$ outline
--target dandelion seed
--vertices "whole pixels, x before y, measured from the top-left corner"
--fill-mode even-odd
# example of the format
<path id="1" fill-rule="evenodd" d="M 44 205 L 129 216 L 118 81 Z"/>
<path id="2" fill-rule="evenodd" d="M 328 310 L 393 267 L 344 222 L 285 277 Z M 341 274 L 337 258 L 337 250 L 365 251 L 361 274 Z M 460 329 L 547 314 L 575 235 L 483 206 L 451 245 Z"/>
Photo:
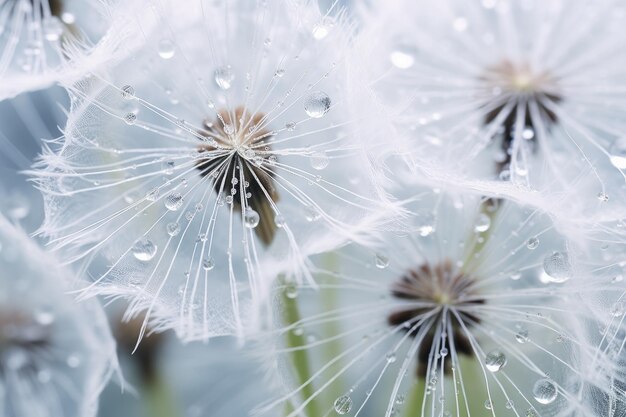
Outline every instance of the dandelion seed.
<path id="1" fill-rule="evenodd" d="M 349 28 L 343 18 L 321 15 L 316 4 L 309 1 L 286 4 L 282 1 L 224 3 L 195 1 L 183 10 L 173 2 L 163 2 L 137 16 L 127 14 L 128 29 L 144 44 L 131 57 L 105 72 L 95 71 L 88 83 L 75 84 L 71 89 L 74 100 L 65 131 L 64 145 L 44 155 L 36 173 L 45 197 L 47 218 L 41 232 L 51 237 L 53 247 L 67 256 L 68 263 L 102 255 L 111 265 L 84 294 L 122 295 L 132 299 L 131 311 L 147 310 L 146 320 L 157 322 L 156 329 L 175 328 L 181 337 L 195 339 L 241 332 L 259 316 L 253 312 L 268 295 L 268 284 L 263 276 L 262 264 L 287 263 L 295 281 L 313 280 L 303 254 L 330 249 L 351 240 L 366 241 L 368 233 L 395 212 L 379 185 L 383 177 L 369 159 L 360 143 L 380 137 L 388 125 L 361 95 L 371 93 L 346 82 L 343 65 L 347 56 Z M 323 36 L 311 36 L 314 26 L 323 21 L 329 32 Z M 212 259 L 210 268 L 203 267 L 204 259 Z"/>

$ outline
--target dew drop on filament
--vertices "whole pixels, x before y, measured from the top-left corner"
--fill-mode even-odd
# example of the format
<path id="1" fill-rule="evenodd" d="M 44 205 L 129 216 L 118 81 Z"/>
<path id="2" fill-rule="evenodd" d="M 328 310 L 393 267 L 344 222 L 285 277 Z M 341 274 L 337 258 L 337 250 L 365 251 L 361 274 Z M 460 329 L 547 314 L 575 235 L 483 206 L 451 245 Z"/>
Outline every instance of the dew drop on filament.
<path id="1" fill-rule="evenodd" d="M 553 382 L 548 379 L 540 379 L 534 384 L 533 389 L 533 396 L 538 403 L 545 404 L 550 404 L 557 398 L 558 392 L 557 388 Z"/>
<path id="2" fill-rule="evenodd" d="M 310 117 L 315 118 L 320 118 L 324 116 L 329 110 L 331 106 L 331 100 L 329 96 L 323 92 L 319 91 L 311 94 L 307 97 L 304 103 L 304 107 L 305 111 Z"/>
<path id="3" fill-rule="evenodd" d="M 215 70 L 214 75 L 214 79 L 217 86 L 223 90 L 227 90 L 231 88 L 235 77 L 234 73 L 231 68 L 227 66 L 228 67 L 220 67 Z"/>
<path id="4" fill-rule="evenodd" d="M 152 242 L 151 240 L 146 237 L 142 237 L 134 243 L 132 248 L 132 252 L 134 256 L 137 260 L 145 262 L 149 261 L 154 258 L 157 251 L 157 245 Z"/>

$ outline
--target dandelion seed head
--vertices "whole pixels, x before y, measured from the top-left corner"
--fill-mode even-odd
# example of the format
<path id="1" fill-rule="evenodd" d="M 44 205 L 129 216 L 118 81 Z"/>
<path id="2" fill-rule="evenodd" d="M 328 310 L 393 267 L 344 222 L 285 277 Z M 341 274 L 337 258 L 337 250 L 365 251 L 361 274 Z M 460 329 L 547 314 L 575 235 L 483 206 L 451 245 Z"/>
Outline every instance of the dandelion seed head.
<path id="1" fill-rule="evenodd" d="M 69 262 L 101 254 L 111 265 L 86 292 L 131 297 L 131 317 L 143 309 L 158 330 L 175 327 L 182 337 L 195 339 L 237 333 L 258 319 L 254 311 L 268 294 L 268 284 L 260 272 L 281 261 L 295 281 L 312 280 L 304 255 L 330 249 L 351 240 L 365 242 L 371 229 L 379 226 L 394 209 L 380 185 L 384 178 L 360 144 L 377 138 L 386 129 L 384 118 L 367 117 L 375 112 L 363 98 L 367 90 L 346 81 L 345 69 L 351 25 L 341 12 L 338 16 L 323 15 L 313 2 L 216 2 L 196 1 L 183 11 L 172 2 L 163 2 L 138 17 L 127 17 L 144 47 L 108 71 L 97 73 L 72 87 L 73 103 L 61 145 L 44 156 L 37 176 L 45 195 L 47 217 L 42 232 L 52 237 L 53 247 L 70 253 Z M 323 37 L 314 28 L 322 24 L 327 32 Z"/>
<path id="2" fill-rule="evenodd" d="M 286 295 L 287 284 L 276 287 L 276 329 L 272 336 L 282 338 L 273 352 L 276 362 L 288 364 L 285 395 L 258 408 L 259 416 L 286 400 L 293 404 L 293 414 L 320 415 L 348 403 L 354 415 L 413 413 L 424 415 L 506 415 L 511 412 L 521 415 L 604 415 L 608 410 L 623 407 L 612 386 L 622 384 L 614 358 L 624 337 L 612 313 L 623 316 L 621 284 L 605 268 L 623 257 L 623 243 L 601 259 L 580 245 L 579 237 L 567 236 L 547 214 L 533 207 L 440 182 L 436 188 L 411 186 L 415 196 L 407 201 L 408 221 L 401 233 L 388 233 L 373 247 L 346 246 L 336 254 L 316 257 L 319 288 L 298 287 L 294 299 Z M 432 232 L 422 235 L 423 213 L 434 213 Z M 304 377 L 299 355 L 305 355 L 311 367 Z M 490 216 L 488 227 L 481 217 Z M 383 252 L 386 262 L 377 262 Z"/>
<path id="3" fill-rule="evenodd" d="M 97 302 L 93 301 L 78 305 L 67 294 L 72 278 L 71 273 L 58 265 L 56 261 L 38 247 L 36 243 L 4 217 L 0 217 L 0 263 L 3 273 L 1 278 L 0 309 L 0 391 L 4 394 L 0 409 L 3 415 L 10 416 L 28 415 L 55 416 L 95 416 L 99 394 L 117 368 L 114 342 L 109 331 L 105 316 Z"/>
<path id="4" fill-rule="evenodd" d="M 488 7 L 478 2 L 468 5 L 451 0 L 421 8 L 407 2 L 394 8 L 369 5 L 361 8 L 365 23 L 357 42 L 365 50 L 375 51 L 360 66 L 371 70 L 369 78 L 382 101 L 395 109 L 393 117 L 400 140 L 396 145 L 417 164 L 437 164 L 472 177 L 507 181 L 545 193 L 571 193 L 572 205 L 562 208 L 576 214 L 598 212 L 594 197 L 601 191 L 610 195 L 620 193 L 621 204 L 625 179 L 620 157 L 621 119 L 617 114 L 623 105 L 618 74 L 625 61 L 614 58 L 623 47 L 623 14 L 617 1 L 607 0 L 598 5 L 580 4 L 575 8 L 563 1 L 545 3 L 532 1 L 523 3 L 496 2 Z M 598 44 L 606 45 L 601 52 L 595 48 Z"/>

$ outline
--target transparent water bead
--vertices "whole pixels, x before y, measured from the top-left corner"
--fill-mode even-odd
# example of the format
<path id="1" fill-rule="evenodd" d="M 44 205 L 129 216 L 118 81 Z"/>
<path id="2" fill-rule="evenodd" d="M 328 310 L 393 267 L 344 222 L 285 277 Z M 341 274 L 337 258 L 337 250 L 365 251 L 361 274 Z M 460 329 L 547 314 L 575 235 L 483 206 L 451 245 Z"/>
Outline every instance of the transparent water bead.
<path id="1" fill-rule="evenodd" d="M 331 100 L 329 96 L 323 92 L 319 91 L 311 94 L 307 97 L 304 103 L 304 107 L 305 111 L 310 117 L 315 118 L 320 118 L 324 116 L 329 110 L 331 106 Z"/>
<path id="2" fill-rule="evenodd" d="M 475 232 L 480 233 L 484 232 L 488 230 L 491 224 L 491 220 L 489 216 L 483 213 L 481 213 L 478 217 L 474 228 Z"/>
<path id="3" fill-rule="evenodd" d="M 248 207 L 245 211 L 244 218 L 244 222 L 246 227 L 250 228 L 254 228 L 258 226 L 260 219 L 260 217 L 258 213 L 254 210 Z"/>
<path id="4" fill-rule="evenodd" d="M 610 159 L 611 163 L 618 169 L 626 169 L 626 136 L 621 138 L 617 139 L 609 149 Z"/>
<path id="5" fill-rule="evenodd" d="M 392 64 L 397 68 L 402 69 L 406 69 L 410 68 L 414 65 L 415 61 L 416 52 L 415 48 L 408 45 L 403 44 L 399 45 L 391 52 L 389 57 Z"/>
<path id="6" fill-rule="evenodd" d="M 376 267 L 380 269 L 384 269 L 389 266 L 389 259 L 385 254 L 377 253 L 375 256 L 375 263 Z"/>
<path id="7" fill-rule="evenodd" d="M 352 399 L 348 396 L 343 395 L 337 398 L 334 403 L 334 408 L 337 413 L 341 415 L 344 415 L 351 411 L 352 405 Z"/>
<path id="8" fill-rule="evenodd" d="M 129 85 L 124 85 L 121 89 L 121 94 L 124 99 L 129 100 L 133 99 L 135 96 L 135 90 L 133 86 Z"/>
<path id="9" fill-rule="evenodd" d="M 328 156 L 325 152 L 322 151 L 313 153 L 310 159 L 310 163 L 313 168 L 317 170 L 322 170 L 326 168 L 329 164 L 329 158 Z"/>
<path id="10" fill-rule="evenodd" d="M 230 89 L 235 78 L 235 74 L 230 67 L 226 66 L 227 67 L 220 67 L 215 70 L 214 75 L 214 79 L 216 83 L 222 90 L 226 90 Z"/>
<path id="11" fill-rule="evenodd" d="M 135 258 L 141 261 L 145 262 L 149 261 L 154 258 L 157 251 L 157 245 L 152 242 L 151 240 L 146 237 L 142 237 L 134 243 L 132 248 L 132 252 Z"/>
<path id="12" fill-rule="evenodd" d="M 171 222 L 173 223 L 168 223 L 166 227 L 167 231 L 168 234 L 173 237 L 179 234 L 180 232 L 180 227 L 179 223 L 175 222 Z"/>
<path id="13" fill-rule="evenodd" d="M 163 59 L 171 59 L 175 54 L 175 46 L 171 39 L 163 38 L 165 39 L 160 40 L 158 46 L 158 52 L 159 56 Z"/>
<path id="14" fill-rule="evenodd" d="M 569 260 L 569 255 L 565 252 L 555 252 L 545 257 L 543 262 L 543 266 L 546 276 L 546 280 L 549 282 L 561 283 L 570 279 L 573 274 L 573 270 Z"/>
<path id="15" fill-rule="evenodd" d="M 165 206 L 168 210 L 173 211 L 180 209 L 184 202 L 184 200 L 181 194 L 176 192 L 168 195 L 165 199 Z"/>
<path id="16" fill-rule="evenodd" d="M 548 379 L 543 378 L 534 383 L 533 390 L 533 396 L 536 401 L 542 404 L 550 404 L 557 398 L 558 392 L 556 385 Z"/>
<path id="17" fill-rule="evenodd" d="M 137 117 L 137 116 L 135 113 L 131 112 L 129 113 L 128 113 L 124 116 L 124 120 L 128 125 L 132 125 L 135 124 Z"/>
<path id="18" fill-rule="evenodd" d="M 539 239 L 536 237 L 532 237 L 527 240 L 527 248 L 531 250 L 532 250 L 536 249 L 539 245 Z"/>
<path id="19" fill-rule="evenodd" d="M 202 266 L 205 271 L 208 271 L 213 269 L 215 265 L 214 261 L 212 257 L 207 257 L 209 258 L 205 258 L 202 263 Z"/>
<path id="20" fill-rule="evenodd" d="M 490 372 L 497 372 L 505 366 L 507 362 L 507 358 L 505 354 L 499 350 L 493 350 L 487 354 L 485 361 L 485 365 Z"/>
<path id="21" fill-rule="evenodd" d="M 63 33 L 64 29 L 63 24 L 58 18 L 54 16 L 50 16 L 42 21 L 42 29 L 45 39 L 50 42 L 54 42 L 58 41 Z"/>

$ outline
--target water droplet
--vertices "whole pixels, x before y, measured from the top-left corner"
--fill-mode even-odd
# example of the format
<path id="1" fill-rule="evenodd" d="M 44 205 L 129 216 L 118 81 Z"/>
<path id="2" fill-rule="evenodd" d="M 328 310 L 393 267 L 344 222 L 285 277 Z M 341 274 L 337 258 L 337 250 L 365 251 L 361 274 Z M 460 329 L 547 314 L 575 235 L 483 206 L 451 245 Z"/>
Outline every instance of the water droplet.
<path id="1" fill-rule="evenodd" d="M 407 69 L 413 66 L 415 62 L 416 50 L 415 48 L 409 45 L 405 44 L 401 44 L 396 47 L 390 54 L 390 59 L 392 64 L 396 67 L 400 69 Z"/>
<path id="2" fill-rule="evenodd" d="M 554 383 L 549 380 L 544 378 L 539 380 L 534 384 L 532 392 L 534 397 L 536 401 L 542 404 L 550 404 L 557 398 L 558 392 L 557 388 Z"/>
<path id="3" fill-rule="evenodd" d="M 325 152 L 321 151 L 320 152 L 316 152 L 311 155 L 310 159 L 310 163 L 313 168 L 317 170 L 322 170 L 328 166 L 329 164 L 329 158 Z"/>
<path id="4" fill-rule="evenodd" d="M 175 54 L 175 49 L 174 44 L 171 39 L 164 38 L 159 41 L 158 46 L 158 52 L 159 56 L 163 59 L 171 59 Z"/>
<path id="5" fill-rule="evenodd" d="M 616 140 L 612 145 L 609 150 L 611 163 L 618 169 L 626 169 L 626 137 L 623 137 Z"/>
<path id="6" fill-rule="evenodd" d="M 485 361 L 486 368 L 492 372 L 497 372 L 505 366 L 507 362 L 507 359 L 505 354 L 499 350 L 493 350 L 487 354 Z"/>
<path id="7" fill-rule="evenodd" d="M 490 400 L 489 399 L 485 400 L 484 405 L 484 406 L 487 410 L 491 410 L 492 408 L 492 404 Z"/>
<path id="8" fill-rule="evenodd" d="M 212 270 L 214 267 L 215 266 L 214 261 L 212 257 L 208 257 L 203 260 L 202 265 L 203 269 L 206 271 Z"/>
<path id="9" fill-rule="evenodd" d="M 515 338 L 518 343 L 523 344 L 527 342 L 529 333 L 528 330 L 524 329 L 521 329 L 516 333 Z"/>
<path id="10" fill-rule="evenodd" d="M 58 41 L 63 33 L 63 24 L 56 16 L 51 16 L 42 20 L 42 28 L 44 36 L 47 41 L 54 42 Z"/>
<path id="11" fill-rule="evenodd" d="M 549 282 L 561 283 L 567 281 L 572 277 L 573 273 L 572 267 L 569 261 L 569 255 L 565 252 L 554 252 L 554 253 L 545 257 L 543 263 L 543 267 L 546 275 L 545 280 Z"/>
<path id="12" fill-rule="evenodd" d="M 275 71 L 275 75 L 278 79 L 279 78 L 283 77 L 285 73 L 285 69 L 281 68 L 279 68 Z"/>
<path id="13" fill-rule="evenodd" d="M 137 117 L 136 113 L 130 112 L 124 116 L 124 121 L 129 125 L 131 125 L 135 124 Z"/>
<path id="14" fill-rule="evenodd" d="M 80 366 L 82 362 L 82 360 L 79 354 L 70 354 L 67 358 L 66 363 L 67 361 L 67 365 L 71 368 L 76 368 Z"/>
<path id="15" fill-rule="evenodd" d="M 480 213 L 476 221 L 474 228 L 475 232 L 480 233 L 484 232 L 488 230 L 491 224 L 491 220 L 489 216 L 488 215 L 484 213 Z"/>
<path id="16" fill-rule="evenodd" d="M 175 222 L 173 222 L 167 224 L 166 229 L 168 234 L 173 237 L 174 236 L 178 235 L 180 231 L 180 227 L 179 223 Z"/>
<path id="17" fill-rule="evenodd" d="M 304 210 L 305 214 L 305 218 L 310 222 L 319 220 L 321 217 L 321 215 L 314 206 L 305 206 Z"/>
<path id="18" fill-rule="evenodd" d="M 175 211 L 179 209 L 183 204 L 184 202 L 183 198 L 181 194 L 176 192 L 174 192 L 165 197 L 165 206 L 168 210 Z"/>
<path id="19" fill-rule="evenodd" d="M 386 355 L 386 359 L 389 364 L 390 362 L 390 364 L 395 362 L 397 358 L 396 354 L 394 352 L 390 352 Z"/>
<path id="20" fill-rule="evenodd" d="M 216 83 L 222 90 L 226 90 L 230 89 L 235 78 L 235 74 L 229 66 L 225 67 L 220 67 L 215 70 L 214 75 L 214 79 Z"/>
<path id="21" fill-rule="evenodd" d="M 248 208 L 245 210 L 244 217 L 244 222 L 246 227 L 251 228 L 256 228 L 259 223 L 260 218 L 258 213 L 254 210 L 252 208 Z"/>
<path id="22" fill-rule="evenodd" d="M 343 395 L 337 398 L 334 403 L 334 408 L 337 413 L 341 415 L 344 415 L 351 411 L 352 405 L 352 399 L 348 396 Z"/>
<path id="23" fill-rule="evenodd" d="M 323 23 L 317 23 L 313 28 L 312 33 L 314 38 L 318 40 L 324 39 L 328 34 L 329 32 L 329 27 Z"/>
<path id="24" fill-rule="evenodd" d="M 304 107 L 305 111 L 310 117 L 315 118 L 320 118 L 324 116 L 329 110 L 331 106 L 331 100 L 329 96 L 323 92 L 319 91 L 313 93 L 307 97 L 304 103 Z"/>
<path id="25" fill-rule="evenodd" d="M 274 219 L 274 221 L 277 227 L 281 228 L 285 226 L 286 222 L 286 221 L 283 215 L 279 214 L 277 214 Z"/>
<path id="26" fill-rule="evenodd" d="M 380 269 L 384 269 L 389 266 L 389 259 L 385 254 L 377 253 L 375 255 L 375 263 L 376 267 Z"/>
<path id="27" fill-rule="evenodd" d="M 139 260 L 144 262 L 149 261 L 154 257 L 157 251 L 157 245 L 152 242 L 151 240 L 144 236 L 138 239 L 134 244 L 132 248 L 132 252 L 135 258 Z"/>
<path id="28" fill-rule="evenodd" d="M 298 289 L 294 282 L 291 281 L 286 283 L 285 290 L 285 296 L 290 299 L 294 299 L 297 298 L 298 294 Z"/>
<path id="29" fill-rule="evenodd" d="M 38 310 L 34 313 L 34 318 L 37 323 L 42 326 L 48 326 L 52 324 L 55 320 L 55 316 L 53 311 L 49 308 L 46 308 Z"/>
<path id="30" fill-rule="evenodd" d="M 604 192 L 599 192 L 597 196 L 598 200 L 605 202 L 609 201 L 609 195 Z"/>
<path id="31" fill-rule="evenodd" d="M 130 85 L 124 85 L 121 89 L 121 94 L 124 99 L 129 100 L 133 99 L 135 96 L 135 88 Z"/>
<path id="32" fill-rule="evenodd" d="M 536 249 L 539 245 L 539 239 L 536 237 L 532 237 L 527 240 L 526 245 L 528 249 L 532 250 Z"/>
<path id="33" fill-rule="evenodd" d="M 154 188 L 152 189 L 146 193 L 146 200 L 153 202 L 157 200 L 160 193 L 160 191 L 158 188 Z"/>
<path id="34" fill-rule="evenodd" d="M 505 406 L 508 409 L 512 409 L 514 406 L 514 402 L 510 399 L 506 401 Z"/>
<path id="35" fill-rule="evenodd" d="M 287 124 L 286 122 L 285 128 L 289 131 L 294 131 L 296 127 L 296 123 L 294 122 L 288 122 Z"/>
<path id="36" fill-rule="evenodd" d="M 530 140 L 534 138 L 535 136 L 535 132 L 533 128 L 528 127 L 522 130 L 522 138 L 528 140 Z"/>

